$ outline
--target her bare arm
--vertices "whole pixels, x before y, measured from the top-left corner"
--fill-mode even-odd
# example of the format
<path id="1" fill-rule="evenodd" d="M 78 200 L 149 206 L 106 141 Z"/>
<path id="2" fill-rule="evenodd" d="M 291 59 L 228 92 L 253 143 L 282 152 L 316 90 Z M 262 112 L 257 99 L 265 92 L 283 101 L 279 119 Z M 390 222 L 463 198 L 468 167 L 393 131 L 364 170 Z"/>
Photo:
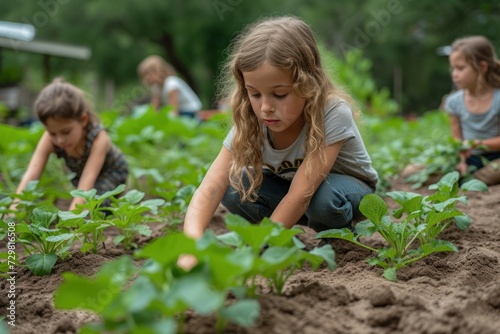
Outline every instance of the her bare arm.
<path id="1" fill-rule="evenodd" d="M 95 187 L 95 183 L 100 173 L 105 160 L 106 155 L 109 150 L 111 146 L 111 141 L 108 134 L 104 131 L 101 131 L 96 137 L 92 145 L 89 157 L 84 168 L 77 188 L 82 190 L 87 191 Z M 81 198 L 74 198 L 70 206 L 69 210 L 72 210 L 76 208 L 76 204 L 83 204 L 84 200 Z"/>
<path id="2" fill-rule="evenodd" d="M 50 136 L 47 132 L 44 132 L 39 142 L 31 159 L 27 169 L 20 182 L 16 191 L 17 194 L 21 194 L 26 187 L 29 182 L 31 181 L 40 179 L 49 157 L 51 153 L 55 152 Z M 15 210 L 15 204 L 10 208 Z"/>
<path id="3" fill-rule="evenodd" d="M 221 201 L 229 185 L 229 170 L 232 158 L 232 154 L 227 148 L 223 147 L 211 166 L 199 187 L 196 191 L 189 205 L 184 222 L 184 231 L 186 235 L 195 238 L 200 238 L 208 225 Z"/>

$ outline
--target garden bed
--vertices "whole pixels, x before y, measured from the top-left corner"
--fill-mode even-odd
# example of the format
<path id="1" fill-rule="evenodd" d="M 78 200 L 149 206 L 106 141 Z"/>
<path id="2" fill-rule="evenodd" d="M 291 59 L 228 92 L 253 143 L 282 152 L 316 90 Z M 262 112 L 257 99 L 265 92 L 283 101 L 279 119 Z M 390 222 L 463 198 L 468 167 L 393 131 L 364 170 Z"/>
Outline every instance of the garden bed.
<path id="1" fill-rule="evenodd" d="M 459 253 L 437 253 L 398 271 L 398 282 L 391 282 L 383 278 L 381 268 L 370 266 L 365 260 L 370 256 L 370 252 L 346 241 L 336 241 L 333 245 L 336 255 L 337 268 L 333 273 L 324 265 L 316 271 L 307 266 L 293 274 L 287 283 L 283 296 L 275 296 L 263 282 L 259 292 L 260 296 L 261 314 L 255 326 L 247 329 L 231 325 L 227 327 L 226 333 L 401 333 L 480 334 L 497 333 L 500 326 L 500 217 L 497 210 L 500 205 L 500 186 L 492 186 L 487 193 L 468 192 L 469 204 L 461 209 L 473 219 L 469 229 L 462 231 L 453 226 L 443 233 L 439 238 L 453 242 L 459 249 Z M 97 316 L 83 311 L 63 311 L 54 308 L 53 293 L 63 280 L 61 274 L 68 271 L 82 275 L 94 275 L 101 265 L 122 255 L 132 253 L 112 244 L 113 230 L 108 230 L 106 249 L 100 249 L 98 254 L 83 254 L 77 251 L 69 258 L 56 264 L 50 276 L 34 276 L 27 268 L 19 268 L 16 280 L 16 327 L 9 327 L 11 334 L 46 333 L 76 333 L 80 325 L 97 320 Z M 187 314 L 185 333 L 215 333 L 215 318 Z M 0 286 L 0 315 L 6 311 L 8 285 L 3 281 Z M 154 235 L 137 240 L 140 248 L 153 238 L 162 234 L 162 224 L 150 224 Z M 220 232 L 224 230 L 223 211 L 219 211 L 210 227 Z M 314 232 L 306 228 L 306 233 L 299 236 L 309 248 L 315 246 Z M 398 190 L 410 191 L 409 186 L 399 182 L 392 187 Z M 375 245 L 383 240 L 373 236 L 369 241 Z M 420 189 L 421 193 L 428 194 L 427 189 Z"/>

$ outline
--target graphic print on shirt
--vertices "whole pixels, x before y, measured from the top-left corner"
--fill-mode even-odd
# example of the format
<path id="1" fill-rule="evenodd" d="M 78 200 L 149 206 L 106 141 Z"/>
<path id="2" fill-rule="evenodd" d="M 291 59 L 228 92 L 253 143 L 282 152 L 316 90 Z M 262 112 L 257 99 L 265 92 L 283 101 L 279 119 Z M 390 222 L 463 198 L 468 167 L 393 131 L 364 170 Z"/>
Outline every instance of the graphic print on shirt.
<path id="1" fill-rule="evenodd" d="M 280 177 L 289 181 L 291 181 L 293 178 L 298 168 L 299 168 L 302 163 L 304 159 L 302 158 L 298 158 L 300 159 L 296 159 L 292 162 L 288 161 L 283 161 L 277 169 L 272 166 L 273 165 L 268 164 L 264 164 L 264 168 L 267 168 Z"/>

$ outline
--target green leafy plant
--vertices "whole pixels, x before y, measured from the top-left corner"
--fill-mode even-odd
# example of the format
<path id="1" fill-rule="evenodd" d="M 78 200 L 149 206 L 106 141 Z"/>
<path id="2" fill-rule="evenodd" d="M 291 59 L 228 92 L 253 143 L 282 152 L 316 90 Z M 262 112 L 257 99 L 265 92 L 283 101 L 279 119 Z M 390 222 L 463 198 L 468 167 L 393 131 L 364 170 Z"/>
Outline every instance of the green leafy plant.
<path id="1" fill-rule="evenodd" d="M 176 226 L 184 222 L 184 214 L 186 211 L 189 203 L 196 189 L 195 185 L 187 185 L 179 189 L 169 190 L 157 190 L 157 194 L 161 197 L 165 199 L 165 205 L 160 208 L 161 215 L 166 218 L 167 223 L 166 228 L 167 228 L 167 232 L 175 230 Z"/>
<path id="2" fill-rule="evenodd" d="M 94 253 L 98 253 L 98 248 L 101 242 L 104 248 L 104 237 L 103 232 L 106 227 L 114 226 L 112 220 L 106 218 L 106 212 L 109 212 L 109 208 L 102 206 L 103 202 L 110 199 L 110 198 L 123 192 L 126 185 L 121 185 L 113 190 L 106 192 L 101 195 L 97 195 L 97 189 L 92 189 L 88 191 L 78 190 L 71 191 L 71 196 L 85 199 L 85 204 L 77 204 L 77 208 L 73 211 L 61 211 L 58 213 L 60 220 L 58 226 L 70 229 L 82 240 L 83 244 L 80 250 L 83 252 L 91 251 Z"/>
<path id="3" fill-rule="evenodd" d="M 31 219 L 31 214 L 36 207 L 44 206 L 46 207 L 53 206 L 52 201 L 45 198 L 45 190 L 39 187 L 39 181 L 30 181 L 21 194 L 10 193 L 5 196 L 0 203 L 0 213 L 9 215 L 19 222 L 24 220 L 29 222 Z M 16 201 L 16 206 L 15 210 L 11 210 L 9 206 Z"/>
<path id="4" fill-rule="evenodd" d="M 150 216 L 143 215 L 147 212 L 154 214 L 158 214 L 158 208 L 166 203 L 163 199 L 151 199 L 142 201 L 145 195 L 144 193 L 137 190 L 131 190 L 121 197 L 114 200 L 113 207 L 108 209 L 112 213 L 113 225 L 119 228 L 122 234 L 119 235 L 114 238 L 114 243 L 118 244 L 122 243 L 126 249 L 137 248 L 137 245 L 133 242 L 134 238 L 138 235 L 150 236 L 152 232 L 146 222 L 151 222 L 157 220 Z"/>
<path id="5" fill-rule="evenodd" d="M 259 303 L 253 298 L 255 289 L 247 284 L 254 276 L 261 275 L 273 281 L 280 291 L 284 283 L 294 269 L 301 267 L 307 259 L 315 268 L 327 258 L 330 269 L 334 268 L 333 251 L 329 245 L 310 253 L 302 249 L 303 244 L 293 238 L 299 229 L 289 230 L 268 220 L 259 225 L 253 225 L 237 216 L 229 215 L 228 223 L 234 231 L 218 237 L 208 230 L 199 240 L 194 240 L 179 232 L 170 233 L 153 241 L 135 253 L 136 257 L 146 259 L 142 268 L 136 272 L 131 269 L 131 259 L 121 259 L 103 266 L 95 278 L 86 278 L 64 273 L 65 282 L 58 288 L 54 300 L 57 308 L 81 308 L 91 310 L 100 315 L 102 322 L 84 326 L 82 333 L 122 332 L 139 333 L 184 333 L 186 311 L 191 310 L 202 316 L 216 316 L 215 332 L 222 333 L 229 323 L 245 327 L 253 326 L 260 313 Z M 189 272 L 178 267 L 177 262 L 180 256 L 191 253 L 199 262 Z M 101 302 L 94 302 L 109 289 L 108 297 Z M 287 269 L 284 275 L 282 269 Z"/>
<path id="6" fill-rule="evenodd" d="M 231 246 L 236 247 L 235 254 L 251 253 L 253 262 L 244 276 L 244 280 L 252 282 L 250 286 L 250 291 L 254 291 L 255 278 L 260 275 L 266 278 L 277 294 L 281 294 L 286 282 L 293 273 L 309 262 L 315 271 L 321 263 L 326 262 L 331 271 L 335 270 L 334 252 L 330 245 L 325 245 L 320 248 L 315 248 L 309 252 L 304 250 L 305 245 L 294 236 L 304 231 L 296 226 L 288 230 L 281 224 L 277 224 L 266 218 L 258 225 L 252 224 L 238 215 L 228 214 L 226 218 L 226 225 L 232 232 L 218 236 L 219 240 Z"/>
<path id="7" fill-rule="evenodd" d="M 359 223 L 355 226 L 356 234 L 348 229 L 333 229 L 317 233 L 316 238 L 337 238 L 346 240 L 377 253 L 376 257 L 368 259 L 369 264 L 380 266 L 385 269 L 383 275 L 386 279 L 395 281 L 397 277 L 397 270 L 436 252 L 452 251 L 457 252 L 457 247 L 450 242 L 436 239 L 441 232 L 454 222 L 459 229 L 466 229 L 470 223 L 470 218 L 456 208 L 457 201 L 467 205 L 467 199 L 464 195 L 468 190 L 479 191 L 484 191 L 488 188 L 482 181 L 472 180 L 459 187 L 458 182 L 459 177 L 458 172 L 453 172 L 446 175 L 436 184 L 429 187 L 436 190 L 433 195 L 425 196 L 409 192 L 389 192 L 388 195 L 398 203 L 401 207 L 391 213 L 394 222 L 388 214 L 388 206 L 380 196 L 373 194 L 365 196 L 360 203 L 360 211 L 369 219 Z M 377 232 L 384 238 L 388 246 L 380 249 L 373 248 L 359 241 L 359 236 L 370 237 Z"/>
<path id="8" fill-rule="evenodd" d="M 131 259 L 126 257 L 107 264 L 101 268 L 95 278 L 87 278 L 68 273 L 64 273 L 64 282 L 56 291 L 54 300 L 57 308 L 70 309 L 85 309 L 93 311 L 100 315 L 104 321 L 84 326 L 81 333 L 100 333 L 104 332 L 115 333 L 129 332 L 146 333 L 183 333 L 185 314 L 190 309 L 203 316 L 216 315 L 217 320 L 216 331 L 221 334 L 229 321 L 247 327 L 255 323 L 260 311 L 258 302 L 238 294 L 237 300 L 226 301 L 230 291 L 238 291 L 235 278 L 242 267 L 231 263 L 227 257 L 231 252 L 231 248 L 222 246 L 214 237 L 207 237 L 197 242 L 179 233 L 172 233 L 156 240 L 137 252 L 137 257 L 148 258 L 140 270 L 134 269 Z M 185 252 L 205 258 L 192 270 L 187 272 L 176 266 L 177 257 Z M 224 272 L 215 272 L 221 269 L 228 269 Z M 106 293 L 107 298 L 99 298 Z"/>
<path id="9" fill-rule="evenodd" d="M 58 213 L 43 207 L 38 207 L 33 210 L 30 223 L 23 222 L 16 225 L 16 232 L 18 236 L 17 241 L 22 244 L 25 250 L 29 255 L 26 259 L 25 264 L 34 275 L 46 275 L 51 273 L 53 267 L 57 261 L 58 257 L 65 259 L 69 254 L 69 249 L 74 239 L 74 234 L 66 228 L 59 228 L 50 226 L 55 222 Z"/>

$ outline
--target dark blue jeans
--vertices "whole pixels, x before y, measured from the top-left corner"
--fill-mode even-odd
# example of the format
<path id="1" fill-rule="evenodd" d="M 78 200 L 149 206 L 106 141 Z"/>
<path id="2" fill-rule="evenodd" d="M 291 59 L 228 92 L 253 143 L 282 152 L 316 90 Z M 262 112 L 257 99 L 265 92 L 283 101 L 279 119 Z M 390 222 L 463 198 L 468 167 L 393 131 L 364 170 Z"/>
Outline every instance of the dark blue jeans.
<path id="1" fill-rule="evenodd" d="M 467 165 L 470 166 L 474 166 L 477 168 L 476 170 L 480 169 L 484 167 L 484 165 L 481 158 L 484 158 L 489 161 L 495 160 L 500 158 L 500 151 L 495 151 L 497 152 L 490 152 L 484 153 L 480 155 L 472 155 L 468 158 L 466 160 Z"/>
<path id="2" fill-rule="evenodd" d="M 352 222 L 363 217 L 359 210 L 359 203 L 364 196 L 374 192 L 372 188 L 363 182 L 351 176 L 330 173 L 323 181 L 312 198 L 308 208 L 298 223 L 309 227 L 318 232 L 329 229 L 346 227 L 352 229 Z M 291 182 L 279 177 L 272 173 L 266 171 L 262 184 L 257 192 L 258 196 L 256 202 L 241 202 L 238 192 L 229 186 L 224 196 L 222 203 L 230 212 L 239 215 L 253 223 L 257 223 L 266 217 L 270 217 L 279 203 L 288 192 Z M 244 177 L 246 187 L 249 181 Z"/>

